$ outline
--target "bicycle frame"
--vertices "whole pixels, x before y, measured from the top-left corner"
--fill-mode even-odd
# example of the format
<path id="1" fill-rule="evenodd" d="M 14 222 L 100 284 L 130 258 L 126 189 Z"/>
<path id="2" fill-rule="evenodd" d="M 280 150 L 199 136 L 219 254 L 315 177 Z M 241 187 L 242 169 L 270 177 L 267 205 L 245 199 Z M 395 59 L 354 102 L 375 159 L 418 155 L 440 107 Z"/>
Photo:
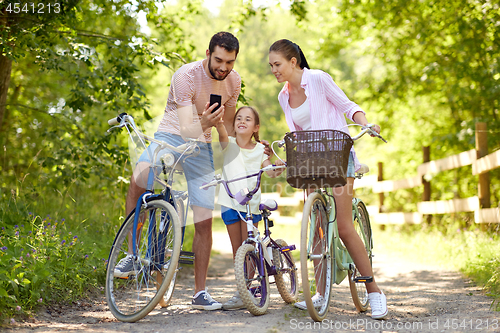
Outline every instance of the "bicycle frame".
<path id="1" fill-rule="evenodd" d="M 222 180 L 220 175 L 216 176 L 215 180 L 210 183 L 203 186 L 200 188 L 206 188 L 221 183 L 231 199 L 234 199 L 241 204 L 245 204 L 246 210 L 246 217 L 241 219 L 246 222 L 248 237 L 245 241 L 245 243 L 255 245 L 257 250 L 262 254 L 259 269 L 259 273 L 264 272 L 264 262 L 267 266 L 268 270 L 268 275 L 276 275 L 277 273 L 273 260 L 271 244 L 282 251 L 288 251 L 296 249 L 294 245 L 289 246 L 285 249 L 281 248 L 270 236 L 269 223 L 269 219 L 270 211 L 266 209 L 261 210 L 265 226 L 264 227 L 264 237 L 262 240 L 259 230 L 254 226 L 249 202 L 253 196 L 259 189 L 262 175 L 265 171 L 282 168 L 282 166 L 269 166 L 261 169 L 256 173 L 245 176 L 232 179 L 228 181 Z M 241 191 L 234 195 L 229 188 L 227 184 L 248 178 L 257 177 L 257 182 L 255 188 L 250 191 L 247 189 L 248 192 Z"/>
<path id="2" fill-rule="evenodd" d="M 331 189 L 322 190 L 327 194 L 319 192 L 327 201 L 326 207 L 328 216 L 328 241 L 330 252 L 334 265 L 335 269 L 332 270 L 332 278 L 335 283 L 340 284 L 348 274 L 348 270 L 352 269 L 353 260 L 340 238 L 336 221 L 335 200 L 331 192 Z M 352 198 L 352 222 L 360 215 L 357 207 L 361 200 L 357 198 Z M 370 232 L 370 239 L 366 239 L 366 234 L 362 232 L 364 244 L 367 240 L 370 245 L 370 253 L 367 254 L 371 257 L 371 250 L 373 246 L 372 237 Z M 314 241 L 312 238 L 310 242 Z"/>
<path id="3" fill-rule="evenodd" d="M 149 158 L 153 163 L 148 166 L 148 171 L 146 191 L 139 196 L 136 204 L 135 211 L 139 211 L 142 205 L 147 206 L 147 201 L 156 198 L 161 197 L 175 208 L 176 206 L 176 199 L 172 192 L 173 176 L 176 171 L 176 167 L 183 158 L 187 158 L 195 154 L 198 147 L 195 139 L 189 139 L 189 141 L 179 147 L 175 147 L 165 142 L 158 140 L 143 133 L 138 129 L 132 116 L 125 114 L 121 115 L 108 121 L 109 125 L 116 125 L 108 130 L 108 132 L 115 128 L 121 128 L 125 127 L 130 138 L 135 134 L 143 147 L 148 152 Z M 166 148 L 181 154 L 176 160 L 171 152 L 164 155 L 161 160 L 163 173 L 167 181 L 165 182 L 155 171 L 154 161 L 156 161 L 159 153 Z M 153 247 L 157 244 L 164 245 L 165 241 L 163 237 L 158 240 L 148 239 L 149 245 L 146 257 L 140 259 L 147 262 L 153 256 L 158 257 L 159 253 L 153 253 Z M 189 197 L 183 213 L 184 218 L 181 222 L 182 232 L 182 239 L 184 239 L 184 235 L 188 209 L 189 205 Z M 133 256 L 137 258 L 137 232 L 132 232 Z M 147 148 L 146 141 L 154 142 L 158 145 L 152 155 Z M 138 231 L 142 226 L 139 225 L 139 213 L 134 216 L 133 230 Z M 159 183 L 163 188 L 160 194 L 154 194 L 154 182 Z M 179 199 L 184 199 L 186 192 L 179 192 Z M 151 212 L 150 219 L 154 217 L 154 212 Z M 171 169 L 167 176 L 167 167 Z M 155 230 L 148 230 L 149 235 Z M 167 230 L 169 221 L 166 221 Z M 160 236 L 164 235 L 161 229 Z M 159 262 L 162 266 L 165 263 Z M 151 224 L 149 228 L 154 228 Z"/>

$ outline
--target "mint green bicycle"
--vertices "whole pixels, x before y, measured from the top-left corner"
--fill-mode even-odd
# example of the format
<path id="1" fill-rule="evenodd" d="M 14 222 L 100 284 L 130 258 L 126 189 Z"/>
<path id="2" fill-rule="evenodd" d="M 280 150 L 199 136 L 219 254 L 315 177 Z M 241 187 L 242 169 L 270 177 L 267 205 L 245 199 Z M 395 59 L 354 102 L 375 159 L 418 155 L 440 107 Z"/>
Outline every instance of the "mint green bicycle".
<path id="1" fill-rule="evenodd" d="M 344 132 L 331 130 L 307 131 L 298 131 L 286 134 L 284 141 L 287 158 L 287 180 L 290 185 L 297 188 L 304 188 L 316 186 L 317 190 L 309 194 L 304 204 L 301 231 L 300 256 L 303 294 L 311 318 L 316 321 L 321 321 L 325 318 L 329 308 L 333 282 L 340 284 L 348 275 L 351 294 L 354 304 L 358 311 L 363 312 L 367 310 L 368 304 L 368 296 L 364 283 L 373 282 L 373 277 L 360 275 L 351 257 L 339 236 L 337 224 L 335 201 L 331 187 L 346 185 L 346 174 L 349 155 L 353 142 L 367 133 L 387 142 L 368 125 L 354 139 Z M 356 231 L 363 242 L 371 264 L 372 260 L 373 239 L 369 216 L 365 205 L 361 199 L 353 198 L 352 203 L 352 219 Z M 321 294 L 325 300 L 315 307 L 312 298 L 317 293 Z M 368 170 L 368 166 L 364 165 L 356 174 L 356 178 L 361 178 Z"/>

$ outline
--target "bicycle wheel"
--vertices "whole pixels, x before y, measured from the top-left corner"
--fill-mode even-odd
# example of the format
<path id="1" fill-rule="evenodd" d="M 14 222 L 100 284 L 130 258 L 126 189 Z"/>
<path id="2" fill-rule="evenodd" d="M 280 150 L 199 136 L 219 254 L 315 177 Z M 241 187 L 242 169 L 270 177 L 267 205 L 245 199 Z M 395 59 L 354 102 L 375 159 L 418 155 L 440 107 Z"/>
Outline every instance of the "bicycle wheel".
<path id="1" fill-rule="evenodd" d="M 273 260 L 276 267 L 277 274 L 274 276 L 277 288 L 283 300 L 287 303 L 294 303 L 297 297 L 298 282 L 296 269 L 295 265 L 294 260 L 290 252 L 281 252 L 279 249 L 275 248 L 273 250 Z M 281 248 L 289 245 L 283 239 L 279 239 L 275 241 Z"/>
<path id="2" fill-rule="evenodd" d="M 163 308 L 168 306 L 170 303 L 176 283 L 176 279 L 178 268 L 177 268 L 174 274 L 168 287 L 165 292 L 164 296 L 160 300 L 158 304 Z M 184 218 L 185 210 L 184 201 L 179 199 L 180 200 L 175 200 L 175 207 L 179 220 L 181 226 L 184 226 Z M 185 227 L 181 227 L 181 231 L 182 239 L 183 240 L 184 231 L 182 229 Z M 183 243 L 181 240 L 181 249 Z"/>
<path id="3" fill-rule="evenodd" d="M 324 319 L 327 313 L 330 303 L 332 280 L 332 259 L 328 237 L 328 220 L 325 208 L 326 204 L 323 197 L 319 193 L 315 192 L 309 195 L 304 205 L 301 232 L 300 259 L 301 261 L 301 273 L 303 292 L 308 311 L 312 319 L 316 321 L 320 321 Z M 325 300 L 318 306 L 314 308 L 312 297 L 316 294 L 321 295 Z"/>
<path id="4" fill-rule="evenodd" d="M 237 251 L 235 259 L 235 274 L 238 292 L 246 308 L 254 315 L 261 315 L 266 312 L 270 302 L 269 282 L 266 269 L 266 265 L 261 255 L 252 244 L 242 244 Z"/>
<path id="5" fill-rule="evenodd" d="M 147 207 L 141 206 L 139 214 L 139 224 L 136 231 L 136 255 L 133 256 L 129 247 L 136 211 L 132 211 L 121 227 L 114 241 L 108 262 L 106 278 L 106 297 L 110 310 L 118 320 L 128 322 L 135 322 L 147 315 L 162 299 L 176 271 L 180 253 L 181 239 L 181 230 L 177 215 L 173 207 L 162 199 L 155 198 L 147 202 Z M 132 254 L 131 261 L 133 265 L 126 276 L 116 277 L 115 267 L 120 260 L 127 256 Z"/>
<path id="6" fill-rule="evenodd" d="M 371 267 L 372 261 L 372 252 L 371 254 L 372 246 L 372 236 L 370 222 L 368 213 L 365 206 L 363 202 L 359 201 L 357 204 L 357 208 L 358 214 L 355 215 L 354 221 L 354 226 L 356 231 L 363 242 L 369 258 Z M 355 283 L 351 278 L 353 273 L 350 269 L 349 274 L 349 281 L 350 289 L 353 301 L 356 308 L 359 312 L 363 312 L 367 310 L 368 306 L 368 294 L 364 283 Z"/>

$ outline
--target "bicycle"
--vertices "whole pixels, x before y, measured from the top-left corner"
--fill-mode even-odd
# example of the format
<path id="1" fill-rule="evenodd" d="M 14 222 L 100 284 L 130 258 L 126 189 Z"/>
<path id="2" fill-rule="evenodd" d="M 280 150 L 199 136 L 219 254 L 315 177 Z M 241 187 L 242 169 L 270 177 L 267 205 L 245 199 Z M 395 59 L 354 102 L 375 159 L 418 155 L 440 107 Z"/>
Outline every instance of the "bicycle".
<path id="1" fill-rule="evenodd" d="M 158 146 L 150 157 L 150 161 L 156 161 L 160 150 L 167 148 L 180 154 L 177 159 L 172 152 L 161 156 L 162 175 L 155 174 L 155 165 L 149 165 L 146 191 L 140 195 L 135 208 L 125 219 L 118 232 L 111 248 L 107 265 L 106 280 L 106 299 L 111 312 L 118 320 L 126 322 L 135 322 L 143 318 L 158 304 L 162 307 L 167 307 L 174 291 L 176 276 L 180 263 L 193 264 L 194 253 L 181 251 L 188 206 L 188 191 L 177 191 L 172 189 L 174 174 L 179 173 L 178 166 L 181 159 L 196 155 L 198 147 L 194 139 L 180 146 L 175 147 L 146 135 L 138 129 L 132 116 L 122 113 L 118 117 L 110 119 L 108 123 L 113 128 L 126 128 L 130 138 L 140 149 L 146 149 L 146 141 L 155 142 Z M 115 271 L 116 264 L 127 256 L 131 256 L 134 268 L 132 274 L 121 275 Z M 155 194 L 155 183 L 160 186 L 162 192 Z"/>
<path id="2" fill-rule="evenodd" d="M 280 146 L 286 145 L 287 167 L 287 180 L 292 187 L 301 188 L 314 184 L 319 189 L 309 194 L 304 204 L 301 231 L 300 257 L 303 294 L 311 318 L 316 321 L 322 321 L 326 316 L 330 304 L 332 281 L 339 285 L 348 275 L 351 294 L 356 309 L 360 312 L 366 311 L 368 306 L 368 294 L 364 285 L 373 281 L 373 276 L 361 276 L 340 237 L 337 225 L 335 200 L 332 193 L 331 186 L 342 186 L 346 184 L 345 176 L 350 150 L 353 143 L 367 133 L 388 142 L 367 125 L 356 137 L 352 138 L 345 132 L 330 130 L 288 132 L 284 140 L 280 142 Z M 363 242 L 371 264 L 373 255 L 373 239 L 369 216 L 365 205 L 360 198 L 352 198 L 352 219 L 358 234 Z M 314 307 L 312 296 L 318 291 L 322 291 L 325 302 L 319 307 Z M 355 177 L 360 178 L 370 169 L 364 164 Z"/>
<path id="3" fill-rule="evenodd" d="M 270 300 L 269 276 L 274 276 L 275 283 L 282 298 L 286 303 L 294 303 L 297 297 L 298 285 L 295 263 L 291 253 L 295 249 L 295 245 L 289 245 L 282 239 L 274 240 L 271 236 L 270 228 L 273 227 L 273 221 L 269 220 L 272 211 L 276 210 L 278 206 L 275 200 L 267 199 L 260 203 L 259 209 L 262 213 L 264 224 L 264 234 L 262 239 L 259 231 L 253 224 L 249 201 L 258 190 L 260 186 L 261 177 L 263 172 L 285 167 L 270 165 L 261 169 L 256 173 L 226 181 L 222 179 L 221 175 L 216 175 L 213 181 L 199 188 L 205 188 L 221 184 L 230 197 L 246 207 L 246 215 L 244 219 L 240 213 L 240 218 L 247 223 L 248 237 L 238 249 L 235 258 L 234 266 L 237 289 L 246 308 L 254 315 L 263 315 L 267 310 Z M 256 187 L 251 190 L 245 188 L 233 195 L 227 184 L 252 177 L 257 177 Z"/>

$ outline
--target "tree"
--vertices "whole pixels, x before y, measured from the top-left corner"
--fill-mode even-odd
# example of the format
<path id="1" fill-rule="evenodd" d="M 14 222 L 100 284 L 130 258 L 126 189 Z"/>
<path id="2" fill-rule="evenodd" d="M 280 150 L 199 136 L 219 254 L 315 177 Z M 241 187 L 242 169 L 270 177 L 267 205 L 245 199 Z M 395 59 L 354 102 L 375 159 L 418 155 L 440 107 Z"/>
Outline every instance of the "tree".
<path id="1" fill-rule="evenodd" d="M 41 14 L 33 14 L 31 7 L 14 9 L 13 2 L 0 2 L 1 38 L 0 51 L 0 108 L 1 112 L 0 143 L 5 152 L 0 159 L 0 166 L 6 181 L 23 178 L 27 172 L 41 172 L 50 176 L 43 181 L 68 184 L 83 179 L 87 179 L 92 173 L 102 176 L 102 166 L 112 163 L 104 159 L 106 152 L 122 159 L 126 156 L 118 149 L 109 148 L 108 143 L 111 137 L 104 135 L 107 125 L 105 120 L 123 111 L 148 118 L 148 101 L 144 90 L 142 73 L 146 68 L 155 69 L 161 64 L 168 66 L 180 59 L 179 55 L 189 53 L 181 42 L 178 31 L 174 34 L 175 27 L 164 20 L 163 32 L 171 36 L 172 49 L 168 52 L 158 52 L 155 48 L 156 43 L 140 32 L 137 16 L 139 12 L 145 12 L 153 22 L 162 20 L 155 1 L 149 0 L 130 1 L 122 0 L 109 1 L 105 0 L 60 1 L 60 11 Z M 34 1 L 33 6 L 37 7 L 44 3 Z"/>

